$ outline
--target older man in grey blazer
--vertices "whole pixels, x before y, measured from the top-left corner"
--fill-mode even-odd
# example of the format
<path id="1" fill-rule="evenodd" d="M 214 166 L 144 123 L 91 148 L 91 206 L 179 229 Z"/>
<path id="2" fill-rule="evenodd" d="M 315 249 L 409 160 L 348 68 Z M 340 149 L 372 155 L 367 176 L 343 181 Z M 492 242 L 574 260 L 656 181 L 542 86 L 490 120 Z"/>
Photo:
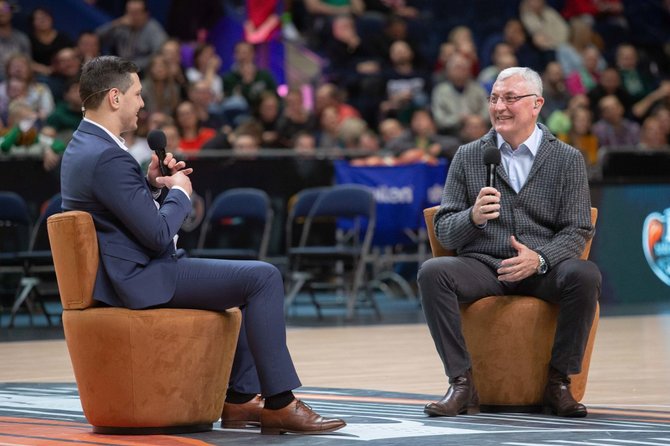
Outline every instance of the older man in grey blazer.
<path id="1" fill-rule="evenodd" d="M 427 404 L 424 410 L 429 416 L 450 416 L 479 412 L 479 401 L 472 379 L 471 362 L 462 333 L 459 304 L 472 302 L 490 295 L 525 294 L 559 304 L 559 315 L 544 397 L 544 405 L 560 416 L 586 417 L 587 409 L 574 400 L 569 390 L 569 375 L 579 373 L 601 286 L 601 276 L 596 264 L 578 258 L 594 232 L 590 217 L 590 197 L 584 160 L 579 151 L 555 138 L 537 119 L 544 101 L 540 76 L 529 68 L 513 67 L 502 71 L 496 79 L 489 102 L 489 113 L 493 128 L 486 136 L 459 148 L 450 167 L 440 208 L 435 217 L 435 233 L 443 247 L 457 251 L 458 256 L 432 258 L 421 266 L 418 277 L 427 323 L 451 384 L 450 389 L 440 401 Z M 500 151 L 502 163 L 495 170 L 495 187 L 487 186 L 487 174 L 483 159 L 484 152 L 490 148 Z"/>

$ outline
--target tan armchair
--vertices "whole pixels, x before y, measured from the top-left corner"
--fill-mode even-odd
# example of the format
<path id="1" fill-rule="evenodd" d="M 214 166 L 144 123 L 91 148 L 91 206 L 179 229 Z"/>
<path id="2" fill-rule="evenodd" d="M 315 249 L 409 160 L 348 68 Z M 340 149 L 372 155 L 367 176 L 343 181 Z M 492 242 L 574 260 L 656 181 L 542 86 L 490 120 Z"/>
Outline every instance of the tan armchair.
<path id="1" fill-rule="evenodd" d="M 154 309 L 142 310 L 97 306 L 92 294 L 99 261 L 97 238 L 90 213 L 71 211 L 51 216 L 48 220 L 48 230 L 63 311 L 63 326 L 84 413 L 95 433 L 132 434 L 177 433 L 210 430 L 221 415 L 241 321 L 240 311 L 235 309 L 222 313 L 210 311 L 182 309 Z"/>
<path id="2" fill-rule="evenodd" d="M 530 411 L 538 410 L 542 404 L 543 392 L 547 382 L 547 374 L 558 314 L 558 306 L 530 296 L 489 296 L 468 305 L 461 305 L 461 315 L 463 332 L 472 361 L 474 382 L 479 393 L 482 410 Z M 584 397 L 591 356 L 599 319 L 599 306 L 597 306 L 593 323 L 582 364 L 581 374 L 572 376 L 571 392 L 577 402 Z M 424 209 L 424 216 L 433 257 L 456 254 L 446 249 L 438 242 L 434 229 L 434 216 L 440 206 Z M 587 260 L 592 242 L 588 241 L 581 258 Z M 591 216 L 594 226 L 597 219 L 597 208 L 591 208 Z"/>

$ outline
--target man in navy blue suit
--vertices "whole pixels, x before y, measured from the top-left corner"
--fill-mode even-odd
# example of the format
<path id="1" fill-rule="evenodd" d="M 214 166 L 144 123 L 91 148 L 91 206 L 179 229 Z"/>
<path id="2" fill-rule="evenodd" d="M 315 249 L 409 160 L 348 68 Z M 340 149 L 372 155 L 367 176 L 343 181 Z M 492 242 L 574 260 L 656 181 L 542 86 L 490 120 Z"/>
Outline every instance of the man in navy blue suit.
<path id="1" fill-rule="evenodd" d="M 234 307 L 243 307 L 243 322 L 222 418 L 222 427 L 238 427 L 260 424 L 262 433 L 275 434 L 286 432 L 313 434 L 333 431 L 345 426 L 344 420 L 323 418 L 293 396 L 292 390 L 301 385 L 287 347 L 283 314 L 283 285 L 280 273 L 274 266 L 263 262 L 178 258 L 175 249 L 175 236 L 191 209 L 190 199 L 192 188 L 189 176 L 192 170 L 168 153 L 164 162 L 171 172 L 171 176 L 161 176 L 157 157 L 154 153 L 146 175 L 128 151 L 121 134 L 137 129 L 137 115 L 143 105 L 137 67 L 133 63 L 114 56 L 102 56 L 84 64 L 80 81 L 80 94 L 85 115 L 62 157 L 61 190 L 64 210 L 82 210 L 92 214 L 98 238 L 101 259 L 94 290 L 95 299 L 107 305 L 137 309 L 153 307 L 188 308 L 221 311 Z"/>

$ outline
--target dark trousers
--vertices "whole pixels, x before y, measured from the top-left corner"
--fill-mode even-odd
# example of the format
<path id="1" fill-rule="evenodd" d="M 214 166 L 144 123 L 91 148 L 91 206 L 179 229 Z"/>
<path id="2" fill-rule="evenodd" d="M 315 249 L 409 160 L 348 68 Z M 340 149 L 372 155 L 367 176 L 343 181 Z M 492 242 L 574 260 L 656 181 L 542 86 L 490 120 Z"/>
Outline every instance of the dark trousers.
<path id="1" fill-rule="evenodd" d="M 243 307 L 243 320 L 231 375 L 230 386 L 233 390 L 244 393 L 259 393 L 269 397 L 301 386 L 286 344 L 286 333 L 283 308 L 284 302 L 284 288 L 281 274 L 273 265 L 258 261 L 241 261 L 185 258 L 178 260 L 178 275 L 175 296 L 164 306 L 174 308 L 185 308 L 221 311 L 235 307 Z"/>
<path id="2" fill-rule="evenodd" d="M 437 350 L 444 365 L 447 376 L 452 378 L 464 374 L 472 365 L 462 332 L 459 304 L 470 303 L 487 296 L 516 294 L 533 296 L 559 305 L 557 325 L 550 363 L 555 369 L 565 374 L 575 374 L 580 372 L 584 352 L 592 324 L 601 287 L 601 273 L 593 262 L 576 259 L 568 259 L 556 265 L 545 275 L 535 275 L 516 283 L 498 281 L 496 272 L 478 260 L 462 257 L 438 257 L 430 259 L 421 266 L 418 275 L 418 281 L 425 317 Z"/>

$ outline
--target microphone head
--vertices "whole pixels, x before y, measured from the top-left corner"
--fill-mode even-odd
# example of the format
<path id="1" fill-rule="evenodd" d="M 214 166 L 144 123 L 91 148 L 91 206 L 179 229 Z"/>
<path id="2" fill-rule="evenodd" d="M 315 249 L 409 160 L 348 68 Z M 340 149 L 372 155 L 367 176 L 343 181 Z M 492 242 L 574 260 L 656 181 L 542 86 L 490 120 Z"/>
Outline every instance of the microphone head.
<path id="1" fill-rule="evenodd" d="M 501 153 L 499 149 L 495 147 L 489 147 L 484 151 L 483 158 L 483 163 L 486 165 L 499 165 L 501 162 Z"/>
<path id="2" fill-rule="evenodd" d="M 162 150 L 164 151 L 167 144 L 166 135 L 162 130 L 155 129 L 150 131 L 147 136 L 147 141 L 149 146 L 153 151 Z"/>

